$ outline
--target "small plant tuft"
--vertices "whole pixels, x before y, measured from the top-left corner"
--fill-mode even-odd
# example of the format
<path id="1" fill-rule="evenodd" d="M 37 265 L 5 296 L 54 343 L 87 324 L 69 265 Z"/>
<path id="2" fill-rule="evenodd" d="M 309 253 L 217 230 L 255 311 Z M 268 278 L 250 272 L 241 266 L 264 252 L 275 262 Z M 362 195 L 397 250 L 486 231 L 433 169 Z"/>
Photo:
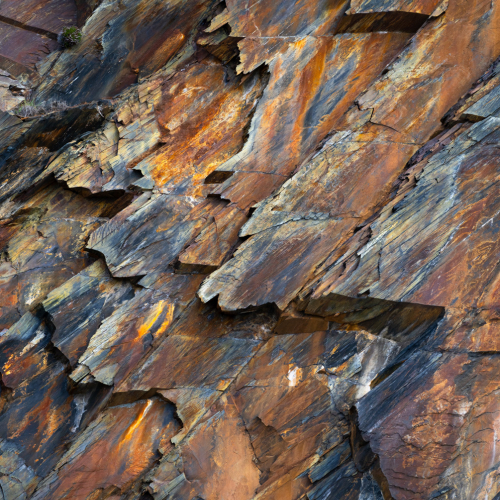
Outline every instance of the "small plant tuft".
<path id="1" fill-rule="evenodd" d="M 32 100 L 25 100 L 16 107 L 11 112 L 23 118 L 44 115 L 50 113 L 64 110 L 69 107 L 66 103 L 59 101 L 54 100 L 47 102 L 42 102 L 41 104 L 37 104 Z"/>
<path id="2" fill-rule="evenodd" d="M 16 115 L 26 118 L 30 116 L 34 116 L 36 114 L 35 109 L 36 111 L 36 106 L 34 102 L 35 101 L 30 101 L 26 100 L 22 102 L 15 108 L 10 111 Z"/>
<path id="3" fill-rule="evenodd" d="M 81 42 L 82 38 L 82 33 L 80 29 L 74 25 L 69 27 L 64 27 L 59 37 L 59 42 L 62 48 L 67 49 L 77 45 Z"/>

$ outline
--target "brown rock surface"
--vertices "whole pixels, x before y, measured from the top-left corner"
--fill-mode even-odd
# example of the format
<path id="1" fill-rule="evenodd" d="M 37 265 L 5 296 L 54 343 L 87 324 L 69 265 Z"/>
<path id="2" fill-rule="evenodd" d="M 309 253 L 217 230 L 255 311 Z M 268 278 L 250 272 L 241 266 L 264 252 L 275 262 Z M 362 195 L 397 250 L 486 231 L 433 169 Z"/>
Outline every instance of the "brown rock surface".
<path id="1" fill-rule="evenodd" d="M 500 377 L 499 221 L 500 114 L 500 8 L 497 0 L 351 0 L 277 0 L 273 2 L 221 0 L 2 0 L 0 10 L 0 500 L 498 500 L 500 496 Z M 66 50 L 56 40 L 64 26 L 80 26 L 82 42 Z"/>

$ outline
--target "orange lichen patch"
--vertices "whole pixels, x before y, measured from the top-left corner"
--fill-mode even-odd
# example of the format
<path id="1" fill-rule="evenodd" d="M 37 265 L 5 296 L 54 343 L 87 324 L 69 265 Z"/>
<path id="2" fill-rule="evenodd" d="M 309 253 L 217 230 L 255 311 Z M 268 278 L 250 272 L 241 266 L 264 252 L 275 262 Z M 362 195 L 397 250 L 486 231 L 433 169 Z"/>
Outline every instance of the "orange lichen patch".
<path id="1" fill-rule="evenodd" d="M 84 500 L 94 491 L 112 486 L 125 490 L 128 485 L 141 474 L 148 469 L 159 456 L 158 450 L 160 443 L 165 444 L 165 440 L 177 433 L 179 426 L 175 419 L 173 406 L 157 399 L 152 399 L 127 405 L 110 408 L 82 434 L 65 456 L 62 461 L 56 477 L 40 491 L 40 498 L 52 498 Z"/>
<path id="2" fill-rule="evenodd" d="M 156 109 L 159 128 L 163 135 L 162 141 L 164 145 L 156 153 L 140 162 L 135 168 L 139 169 L 146 175 L 151 175 L 155 183 L 164 192 L 197 196 L 202 194 L 204 180 L 216 167 L 235 154 L 243 145 L 244 131 L 265 85 L 259 73 L 246 78 L 229 79 L 222 65 L 214 61 L 204 60 L 165 82 L 162 89 L 162 100 Z"/>
<path id="3" fill-rule="evenodd" d="M 125 434 L 121 437 L 121 444 L 126 444 L 126 442 L 132 438 L 135 432 L 138 428 L 142 424 L 144 419 L 151 408 L 153 404 L 153 400 L 147 400 L 146 404 L 129 427 Z"/>
<path id="4" fill-rule="evenodd" d="M 271 337 L 273 328 L 276 323 L 276 317 L 271 311 L 264 311 L 250 315 L 242 314 L 226 315 L 215 309 L 209 305 L 203 304 L 199 299 L 195 299 L 179 316 L 177 320 L 169 331 L 169 335 L 182 335 L 201 338 L 218 338 L 231 337 L 243 339 L 267 340 Z"/>

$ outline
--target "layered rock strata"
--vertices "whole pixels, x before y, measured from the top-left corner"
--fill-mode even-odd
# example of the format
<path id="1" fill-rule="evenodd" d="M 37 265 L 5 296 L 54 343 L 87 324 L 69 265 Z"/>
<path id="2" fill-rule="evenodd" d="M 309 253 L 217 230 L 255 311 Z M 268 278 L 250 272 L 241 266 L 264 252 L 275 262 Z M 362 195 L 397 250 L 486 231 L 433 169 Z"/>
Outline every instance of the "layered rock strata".
<path id="1" fill-rule="evenodd" d="M 500 65 L 500 5 L 487 0 L 297 0 L 257 1 L 181 0 L 3 0 L 0 9 L 0 267 L 0 500 L 153 500 L 497 500 L 500 496 L 500 423 L 499 267 Z M 64 26 L 79 26 L 82 42 L 64 51 L 56 39 Z"/>

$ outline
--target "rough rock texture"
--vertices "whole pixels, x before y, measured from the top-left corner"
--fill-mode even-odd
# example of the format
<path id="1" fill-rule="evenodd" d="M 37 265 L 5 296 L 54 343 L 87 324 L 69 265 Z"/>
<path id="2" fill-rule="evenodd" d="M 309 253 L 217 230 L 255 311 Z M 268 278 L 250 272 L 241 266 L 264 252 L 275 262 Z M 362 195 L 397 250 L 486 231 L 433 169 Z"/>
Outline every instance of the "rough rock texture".
<path id="1" fill-rule="evenodd" d="M 0 500 L 498 500 L 500 496 L 500 51 L 500 3 L 496 0 L 191 0 L 2 0 L 0 14 Z M 65 26 L 79 26 L 82 42 L 63 51 L 57 37 Z"/>

